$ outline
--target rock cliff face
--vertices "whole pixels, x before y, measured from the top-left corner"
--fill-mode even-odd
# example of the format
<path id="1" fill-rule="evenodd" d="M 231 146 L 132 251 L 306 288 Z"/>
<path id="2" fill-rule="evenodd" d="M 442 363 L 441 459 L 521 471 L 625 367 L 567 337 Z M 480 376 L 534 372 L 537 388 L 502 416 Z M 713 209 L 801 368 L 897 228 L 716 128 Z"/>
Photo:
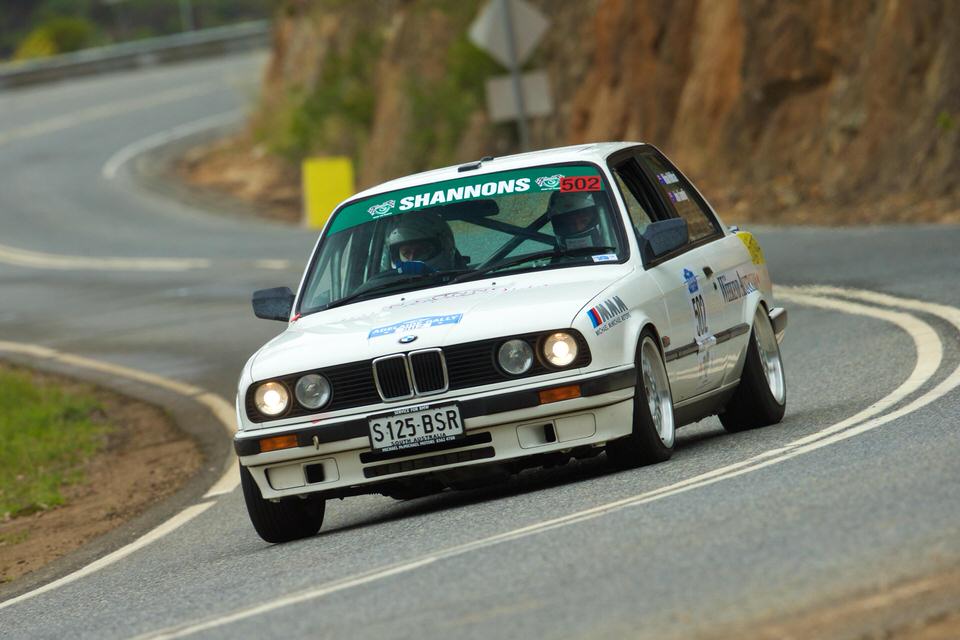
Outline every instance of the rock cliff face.
<path id="1" fill-rule="evenodd" d="M 555 115 L 531 123 L 535 146 L 544 147 L 592 140 L 635 139 L 656 144 L 698 182 L 726 218 L 832 222 L 933 219 L 960 220 L 960 3 L 949 0 L 590 0 L 583 2 L 532 1 L 551 17 L 551 28 L 530 65 L 548 70 L 557 106 Z M 465 42 L 464 32 L 480 7 L 479 0 L 446 3 L 430 0 L 288 1 L 277 19 L 274 50 L 260 110 L 252 125 L 257 138 L 291 160 L 308 153 L 347 153 L 358 159 L 360 187 L 430 166 L 516 151 L 512 127 L 489 125 L 483 110 L 483 77 L 502 70 Z"/>
<path id="2" fill-rule="evenodd" d="M 773 211 L 797 207 L 868 205 L 872 202 L 889 209 L 884 217 L 898 217 L 898 208 L 917 200 L 943 210 L 955 209 L 960 176 L 960 148 L 956 122 L 960 113 L 960 8 L 957 2 L 768 1 L 671 2 L 606 1 L 587 30 L 595 44 L 590 72 L 573 100 L 574 108 L 566 129 L 567 139 L 640 138 L 655 143 L 726 202 Z"/>

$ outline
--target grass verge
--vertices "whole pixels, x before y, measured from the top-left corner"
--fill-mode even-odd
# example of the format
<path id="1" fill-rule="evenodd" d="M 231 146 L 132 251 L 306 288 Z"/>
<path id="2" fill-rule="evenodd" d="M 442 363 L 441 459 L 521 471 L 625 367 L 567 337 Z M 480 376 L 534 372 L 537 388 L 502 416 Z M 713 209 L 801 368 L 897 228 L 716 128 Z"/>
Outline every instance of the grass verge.
<path id="1" fill-rule="evenodd" d="M 6 519 L 48 509 L 64 503 L 61 487 L 83 481 L 83 463 L 106 445 L 106 438 L 109 428 L 95 417 L 101 412 L 99 404 L 93 396 L 71 391 L 16 369 L 0 368 L 0 490 L 0 516 Z"/>

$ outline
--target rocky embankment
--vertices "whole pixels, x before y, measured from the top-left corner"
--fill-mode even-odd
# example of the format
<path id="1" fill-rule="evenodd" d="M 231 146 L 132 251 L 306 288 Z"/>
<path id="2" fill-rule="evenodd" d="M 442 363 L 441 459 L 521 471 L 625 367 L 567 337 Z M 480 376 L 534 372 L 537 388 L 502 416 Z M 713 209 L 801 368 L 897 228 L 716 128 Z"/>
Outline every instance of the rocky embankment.
<path id="1" fill-rule="evenodd" d="M 888 221 L 960 221 L 960 4 L 949 0 L 852 2 L 601 0 L 562 3 L 533 0 L 551 19 L 551 28 L 529 66 L 548 70 L 557 107 L 555 115 L 533 122 L 534 145 L 544 147 L 595 140 L 634 139 L 656 143 L 699 183 L 727 219 L 779 222 L 857 223 Z M 512 127 L 488 123 L 483 110 L 483 78 L 503 71 L 466 41 L 465 31 L 481 3 L 477 0 L 446 4 L 426 0 L 350 2 L 289 0 L 277 12 L 272 56 L 259 106 L 243 135 L 187 158 L 180 167 L 192 180 L 264 203 L 280 215 L 299 215 L 297 163 L 306 155 L 345 154 L 357 159 L 358 187 L 433 166 L 517 150 Z"/>

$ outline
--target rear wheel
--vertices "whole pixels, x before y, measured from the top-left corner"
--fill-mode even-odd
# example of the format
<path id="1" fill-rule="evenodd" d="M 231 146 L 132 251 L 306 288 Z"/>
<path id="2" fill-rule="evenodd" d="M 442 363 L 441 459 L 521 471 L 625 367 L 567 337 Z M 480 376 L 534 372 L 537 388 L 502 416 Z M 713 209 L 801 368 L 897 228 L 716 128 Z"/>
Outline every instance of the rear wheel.
<path id="1" fill-rule="evenodd" d="M 241 483 L 249 516 L 256 531 L 266 542 L 277 543 L 286 542 L 315 535 L 321 527 L 325 511 L 325 499 L 309 495 L 303 499 L 296 497 L 278 502 L 274 502 L 263 499 L 260 491 L 249 470 L 241 464 L 240 469 Z"/>
<path id="2" fill-rule="evenodd" d="M 607 456 L 614 465 L 620 468 L 627 468 L 665 461 L 671 457 L 675 439 L 675 425 L 671 390 L 662 354 L 652 331 L 646 329 L 642 335 L 636 361 L 639 379 L 636 386 L 633 415 L 633 432 L 628 437 L 607 443 Z"/>
<path id="3" fill-rule="evenodd" d="M 739 386 L 719 417 L 725 429 L 731 433 L 769 425 L 780 422 L 785 412 L 786 392 L 784 369 L 778 343 L 765 307 L 759 305 L 755 313 L 753 327 Z"/>

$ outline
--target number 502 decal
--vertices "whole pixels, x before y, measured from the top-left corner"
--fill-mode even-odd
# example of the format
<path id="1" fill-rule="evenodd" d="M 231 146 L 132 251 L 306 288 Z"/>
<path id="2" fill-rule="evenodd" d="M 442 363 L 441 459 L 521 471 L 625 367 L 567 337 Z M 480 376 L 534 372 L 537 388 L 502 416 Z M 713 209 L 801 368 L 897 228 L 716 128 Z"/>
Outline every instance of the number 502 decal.
<path id="1" fill-rule="evenodd" d="M 601 181 L 599 176 L 573 176 L 560 178 L 560 192 L 597 191 L 601 190 Z"/>
<path id="2" fill-rule="evenodd" d="M 702 295 L 699 293 L 691 298 L 691 302 L 696 322 L 696 336 L 698 337 L 706 335 L 708 331 L 706 307 Z"/>

